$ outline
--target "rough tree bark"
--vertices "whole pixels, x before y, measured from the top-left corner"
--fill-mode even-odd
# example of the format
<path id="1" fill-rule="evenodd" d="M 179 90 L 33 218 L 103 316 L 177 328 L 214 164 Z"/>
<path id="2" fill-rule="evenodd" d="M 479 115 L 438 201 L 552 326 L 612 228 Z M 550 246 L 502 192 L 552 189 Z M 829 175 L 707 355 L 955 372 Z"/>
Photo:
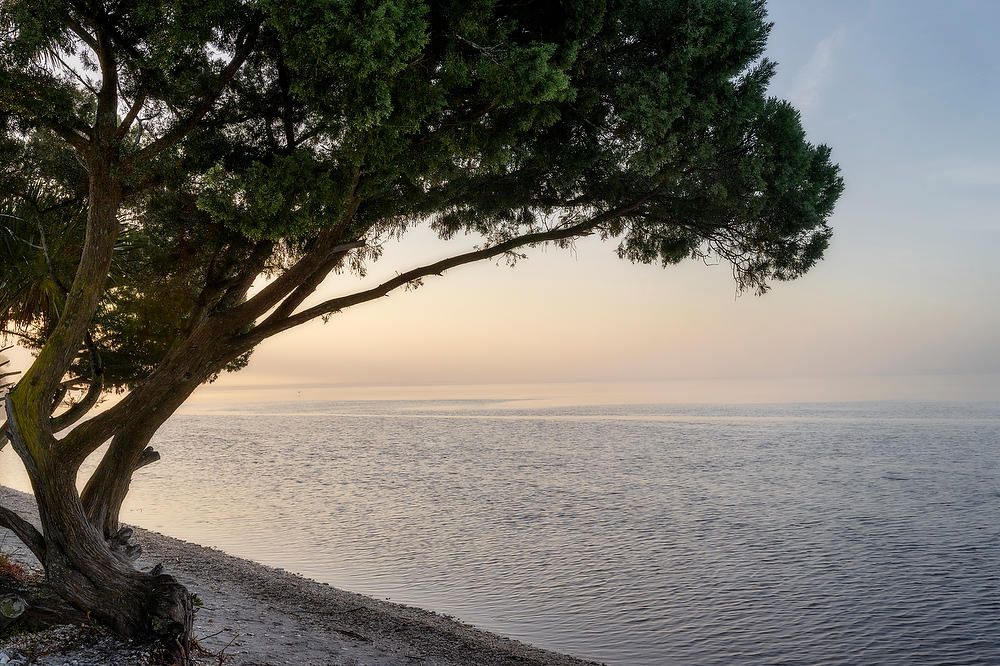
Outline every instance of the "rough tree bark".
<path id="1" fill-rule="evenodd" d="M 132 429 L 121 432 L 113 438 L 105 455 L 86 484 L 81 496 L 88 518 L 92 524 L 100 530 L 105 538 L 131 558 L 138 555 L 137 547 L 128 543 L 127 535 L 122 533 L 119 518 L 122 505 L 129 491 L 133 474 L 139 469 L 159 459 L 159 454 L 147 445 L 156 429 L 148 427 L 137 433 Z"/>
<path id="2" fill-rule="evenodd" d="M 174 578 L 159 571 L 147 573 L 136 570 L 129 561 L 114 551 L 99 529 L 88 519 L 75 485 L 77 468 L 63 465 L 57 456 L 47 455 L 40 447 L 40 429 L 20 420 L 8 397 L 7 412 L 10 440 L 25 465 L 37 503 L 42 529 L 41 533 L 20 535 L 43 564 L 48 585 L 70 604 L 125 636 L 158 640 L 164 644 L 178 663 L 189 663 L 189 640 L 193 617 L 191 595 Z"/>
<path id="3" fill-rule="evenodd" d="M 89 519 L 75 484 L 81 463 L 108 438 L 54 437 L 61 420 L 52 418 L 53 404 L 61 394 L 62 381 L 84 343 L 94 312 L 103 293 L 120 227 L 119 212 L 124 193 L 117 175 L 117 73 L 114 53 L 104 35 L 97 35 L 96 49 L 103 77 L 91 144 L 82 152 L 89 178 L 88 206 L 86 234 L 77 271 L 66 296 L 61 314 L 32 366 L 6 398 L 7 435 L 25 466 L 36 499 L 42 528 L 42 533 L 4 513 L 1 523 L 12 528 L 42 562 L 48 584 L 68 602 L 125 636 L 156 639 L 164 644 L 178 663 L 189 664 L 189 641 L 194 611 L 189 592 L 172 577 L 157 571 L 146 573 L 137 570 Z"/>

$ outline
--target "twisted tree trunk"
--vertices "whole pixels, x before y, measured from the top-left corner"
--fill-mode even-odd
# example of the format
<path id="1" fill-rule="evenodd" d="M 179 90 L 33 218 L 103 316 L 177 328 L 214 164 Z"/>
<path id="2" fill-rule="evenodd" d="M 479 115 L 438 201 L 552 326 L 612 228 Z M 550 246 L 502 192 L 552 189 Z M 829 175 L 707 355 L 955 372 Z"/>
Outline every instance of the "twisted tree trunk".
<path id="1" fill-rule="evenodd" d="M 85 486 L 81 498 L 90 522 L 101 531 L 105 538 L 121 547 L 127 547 L 123 541 L 119 517 L 122 505 L 129 491 L 132 478 L 135 471 L 159 459 L 159 454 L 147 445 L 156 428 L 143 428 L 143 432 L 123 431 L 113 438 L 106 453 Z"/>
<path id="2" fill-rule="evenodd" d="M 76 477 L 84 459 L 115 433 L 80 434 L 78 428 L 59 440 L 54 432 L 82 415 L 82 409 L 52 419 L 52 412 L 63 378 L 82 346 L 106 281 L 119 229 L 118 213 L 122 192 L 113 175 L 114 165 L 96 150 L 88 158 L 90 185 L 86 238 L 76 276 L 67 293 L 61 315 L 34 363 L 6 398 L 7 435 L 25 467 L 35 496 L 42 527 L 41 532 L 9 512 L 0 512 L 0 522 L 11 529 L 31 548 L 45 569 L 47 584 L 70 604 L 126 637 L 160 641 L 180 665 L 189 663 L 189 644 L 194 611 L 189 593 L 174 578 L 158 570 L 147 573 L 136 570 L 120 540 L 108 540 L 100 527 L 91 522 L 76 487 Z M 103 115 L 113 119 L 114 99 L 107 100 Z"/>
<path id="3" fill-rule="evenodd" d="M 75 485 L 76 469 L 69 469 L 56 458 L 45 454 L 40 446 L 39 429 L 27 423 L 22 424 L 8 398 L 7 407 L 10 440 L 24 463 L 36 498 L 42 531 L 31 534 L 32 527 L 21 524 L 18 536 L 24 539 L 44 566 L 47 584 L 70 604 L 124 636 L 161 642 L 178 664 L 190 664 L 189 647 L 193 616 L 191 596 L 183 585 L 157 568 L 148 573 L 136 570 L 129 560 L 113 549 L 104 535 L 89 519 Z"/>
<path id="4" fill-rule="evenodd" d="M 213 108 L 254 48 L 261 19 L 251 12 L 235 39 L 235 54 L 220 72 L 208 67 L 204 73 L 214 79 L 186 113 L 159 136 L 137 149 L 126 136 L 144 107 L 145 85 L 141 87 L 124 119 L 120 119 L 120 73 L 127 70 L 118 59 L 133 57 L 111 19 L 100 7 L 82 3 L 53 21 L 63 21 L 92 53 L 100 81 L 93 92 L 93 116 L 87 120 L 73 112 L 69 122 L 48 108 L 40 117 L 30 104 L 20 111 L 31 119 L 27 125 L 49 127 L 73 148 L 88 177 L 86 230 L 75 274 L 34 362 L 5 400 L 7 423 L 0 436 L 8 438 L 23 462 L 36 498 L 42 527 L 41 531 L 12 511 L 0 506 L 0 526 L 9 527 L 36 555 L 45 568 L 48 585 L 72 605 L 125 636 L 160 639 L 182 665 L 189 662 L 188 647 L 193 614 L 190 596 L 183 586 L 157 568 L 148 573 L 135 570 L 127 531 L 118 527 L 118 515 L 134 470 L 157 457 L 145 448 L 153 432 L 218 365 L 219 355 L 209 357 L 217 336 L 208 329 L 186 349 L 172 355 L 142 390 L 127 397 L 113 419 L 93 416 L 59 438 L 54 434 L 71 426 L 93 407 L 100 395 L 102 370 L 99 358 L 92 356 L 93 382 L 84 400 L 53 418 L 54 407 L 61 402 L 66 375 L 86 343 L 98 304 L 103 296 L 121 226 L 119 213 L 124 200 L 158 183 L 156 175 L 139 173 L 147 162 L 181 142 Z M 110 451 L 82 498 L 74 485 L 81 463 L 109 439 Z M 259 269 L 234 282 L 236 301 L 244 297 Z"/>

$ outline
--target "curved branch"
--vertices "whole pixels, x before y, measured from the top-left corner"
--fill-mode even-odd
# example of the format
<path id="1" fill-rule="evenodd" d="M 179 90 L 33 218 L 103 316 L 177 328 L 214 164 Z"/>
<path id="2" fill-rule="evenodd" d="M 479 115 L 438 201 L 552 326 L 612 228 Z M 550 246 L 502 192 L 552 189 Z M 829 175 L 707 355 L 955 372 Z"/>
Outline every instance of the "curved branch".
<path id="1" fill-rule="evenodd" d="M 116 139 L 120 139 L 125 136 L 135 121 L 145 102 L 147 94 L 146 87 L 143 83 L 137 92 L 136 97 L 130 108 L 121 122 L 116 133 Z"/>
<path id="2" fill-rule="evenodd" d="M 98 348 L 89 330 L 85 334 L 84 341 L 90 355 L 91 377 L 87 392 L 83 398 L 58 417 L 54 417 L 51 422 L 52 432 L 57 432 L 70 426 L 84 416 L 98 402 L 103 390 L 104 368 L 102 359 Z M 68 297 L 68 290 L 56 272 L 50 256 L 43 226 L 39 223 L 38 227 L 44 256 L 50 273 L 55 283 L 62 293 L 64 300 Z M 62 402 L 69 388 L 69 384 L 63 383 L 53 399 L 52 409 L 53 413 Z"/>
<path id="3" fill-rule="evenodd" d="M 96 53 L 98 49 L 98 46 L 96 38 L 88 32 L 82 24 L 73 18 L 68 18 L 68 24 L 71 30 L 89 47 Z"/>
<path id="4" fill-rule="evenodd" d="M 102 394 L 104 385 L 104 368 L 102 359 L 98 348 L 89 331 L 85 337 L 85 342 L 90 354 L 90 360 L 92 376 L 87 392 L 79 401 L 71 406 L 67 411 L 52 419 L 52 432 L 58 432 L 70 426 L 78 421 L 96 405 Z"/>
<path id="5" fill-rule="evenodd" d="M 97 403 L 103 391 L 103 377 L 98 377 L 90 383 L 87 392 L 81 400 L 73 404 L 63 413 L 58 416 L 52 418 L 52 432 L 56 433 L 72 425 L 78 421 L 90 411 Z"/>
<path id="6" fill-rule="evenodd" d="M 89 145 L 88 139 L 77 132 L 77 131 L 55 123 L 50 122 L 45 125 L 60 137 L 69 145 L 79 151 L 83 151 L 87 149 Z"/>
<path id="7" fill-rule="evenodd" d="M 332 271 L 342 263 L 348 250 L 344 250 L 334 254 L 286 297 L 261 324 L 265 326 L 284 319 L 293 314 L 298 307 L 313 293 Z"/>
<path id="8" fill-rule="evenodd" d="M 227 317 L 239 322 L 249 324 L 286 298 L 296 298 L 295 293 L 325 266 L 334 261 L 339 261 L 349 250 L 365 246 L 366 242 L 362 240 L 331 246 L 332 234 L 321 237 L 317 242 L 317 245 L 290 268 L 272 281 L 251 298 L 233 310 Z M 301 303 L 300 299 L 292 309 Z M 303 301 L 309 294 L 307 294 L 302 296 Z M 279 308 L 284 308 L 284 303 Z"/>
<path id="9" fill-rule="evenodd" d="M 266 321 L 240 337 L 241 341 L 254 345 L 273 335 L 321 316 L 334 313 L 349 307 L 382 297 L 399 288 L 431 275 L 441 275 L 444 271 L 458 266 L 499 256 L 525 246 L 568 239 L 588 235 L 602 224 L 627 214 L 645 203 L 654 193 L 649 193 L 636 202 L 605 212 L 573 225 L 522 235 L 495 245 L 458 255 L 407 271 L 373 288 L 350 295 L 334 298 L 277 321 Z"/>
<path id="10" fill-rule="evenodd" d="M 21 541 L 28 547 L 40 562 L 44 562 L 46 547 L 44 538 L 37 528 L 15 512 L 0 505 L 0 526 L 8 529 Z"/>
<path id="11" fill-rule="evenodd" d="M 222 70 L 215 85 L 202 99 L 200 103 L 191 113 L 163 135 L 131 156 L 127 162 L 131 166 L 148 161 L 161 152 L 177 143 L 190 133 L 212 108 L 222 93 L 235 76 L 253 49 L 259 32 L 259 24 L 255 23 L 244 28 L 241 40 L 232 59 Z"/>
<path id="12" fill-rule="evenodd" d="M 210 289 L 206 284 L 206 290 L 200 298 L 202 302 L 202 308 L 207 313 L 209 308 L 220 310 L 239 306 L 245 299 L 254 282 L 266 266 L 275 246 L 274 241 L 260 241 L 255 246 L 251 254 L 242 262 L 238 271 L 228 279 L 221 281 Z M 201 314 L 192 316 L 192 325 L 197 325 L 201 320 Z"/>

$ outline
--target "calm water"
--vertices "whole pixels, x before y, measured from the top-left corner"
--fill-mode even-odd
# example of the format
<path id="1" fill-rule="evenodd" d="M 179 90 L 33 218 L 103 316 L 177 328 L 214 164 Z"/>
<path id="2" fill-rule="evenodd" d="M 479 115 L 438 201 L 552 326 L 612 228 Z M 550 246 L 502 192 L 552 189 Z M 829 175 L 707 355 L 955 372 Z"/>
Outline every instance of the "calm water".
<path id="1" fill-rule="evenodd" d="M 137 475 L 125 520 L 375 596 L 428 607 L 539 645 L 616 664 L 1000 663 L 1000 406 L 984 404 L 859 404 L 744 406 L 661 406 L 531 407 L 478 401 L 305 402 L 204 407 L 171 419 L 157 438 L 166 459 Z M 16 486 L 7 450 L 0 480 Z"/>

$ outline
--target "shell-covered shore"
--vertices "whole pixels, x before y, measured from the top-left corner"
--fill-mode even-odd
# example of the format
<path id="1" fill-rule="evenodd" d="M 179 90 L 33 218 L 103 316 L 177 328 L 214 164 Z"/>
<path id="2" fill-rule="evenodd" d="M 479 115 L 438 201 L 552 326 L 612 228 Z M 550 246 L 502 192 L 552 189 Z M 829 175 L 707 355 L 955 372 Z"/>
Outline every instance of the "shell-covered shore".
<path id="1" fill-rule="evenodd" d="M 306 666 L 411 666 L 416 664 L 496 666 L 581 666 L 592 663 L 529 646 L 513 640 L 476 629 L 450 617 L 341 590 L 286 572 L 225 554 L 216 550 L 137 528 L 134 535 L 144 552 L 138 566 L 145 568 L 160 563 L 196 594 L 201 604 L 196 615 L 194 633 L 203 652 L 200 658 L 204 664 L 218 664 L 220 653 L 226 666 L 283 666 L 291 663 Z M 85 633 L 66 630 L 50 639 L 49 654 L 36 657 L 33 664 L 115 665 L 129 650 L 128 663 L 135 664 L 142 659 L 142 651 L 99 632 Z M 36 521 L 32 496 L 0 486 L 0 503 Z M 0 641 L 0 651 L 13 664 L 22 663 L 25 636 L 16 642 Z M 35 566 L 30 555 L 17 545 L 13 535 L 5 534 L 0 538 L 7 554 Z"/>

